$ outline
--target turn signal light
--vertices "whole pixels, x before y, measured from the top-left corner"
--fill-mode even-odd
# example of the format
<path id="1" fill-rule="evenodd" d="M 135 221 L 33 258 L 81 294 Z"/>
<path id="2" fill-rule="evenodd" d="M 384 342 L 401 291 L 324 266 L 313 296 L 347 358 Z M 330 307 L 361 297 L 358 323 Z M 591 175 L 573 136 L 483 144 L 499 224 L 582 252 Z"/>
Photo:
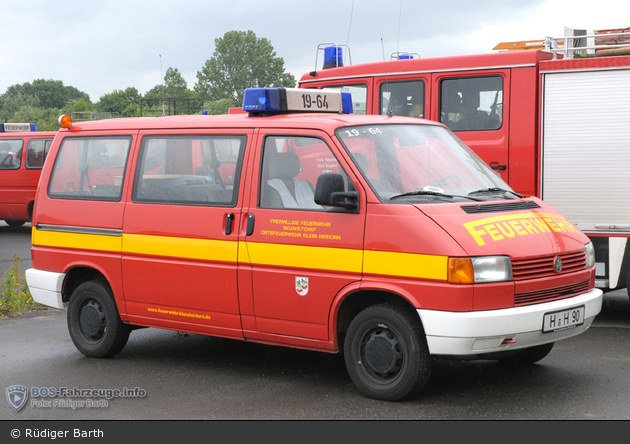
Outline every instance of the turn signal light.
<path id="1" fill-rule="evenodd" d="M 473 266 L 470 258 L 463 258 L 449 257 L 448 262 L 448 269 L 447 274 L 449 283 L 454 284 L 470 284 L 474 283 L 475 279 Z"/>
<path id="2" fill-rule="evenodd" d="M 58 124 L 59 122 L 60 127 L 65 128 L 70 128 L 72 125 L 72 119 L 70 115 L 63 115 L 59 117 Z"/>

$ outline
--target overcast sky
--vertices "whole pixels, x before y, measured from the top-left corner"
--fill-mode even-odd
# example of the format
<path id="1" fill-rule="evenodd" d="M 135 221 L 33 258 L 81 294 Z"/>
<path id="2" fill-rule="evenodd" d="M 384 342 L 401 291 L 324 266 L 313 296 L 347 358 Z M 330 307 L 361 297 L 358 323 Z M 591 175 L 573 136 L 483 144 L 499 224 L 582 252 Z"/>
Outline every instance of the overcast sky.
<path id="1" fill-rule="evenodd" d="M 630 0 L 582 0 L 317 0 L 100 0 L 96 1 L 0 0 L 0 22 L 3 35 L 0 53 L 0 95 L 11 85 L 31 82 L 36 79 L 59 80 L 84 92 L 95 102 L 105 93 L 135 87 L 142 94 L 161 82 L 161 77 L 168 67 L 178 68 L 192 90 L 197 80 L 196 75 L 214 52 L 214 40 L 229 31 L 254 31 L 258 38 L 267 38 L 284 61 L 286 70 L 298 79 L 305 73 L 314 69 L 318 43 L 329 42 L 349 45 L 353 64 L 389 59 L 394 51 L 417 53 L 424 57 L 494 52 L 492 48 L 499 42 L 542 39 L 547 36 L 563 37 L 565 27 L 592 30 L 630 27 Z"/>

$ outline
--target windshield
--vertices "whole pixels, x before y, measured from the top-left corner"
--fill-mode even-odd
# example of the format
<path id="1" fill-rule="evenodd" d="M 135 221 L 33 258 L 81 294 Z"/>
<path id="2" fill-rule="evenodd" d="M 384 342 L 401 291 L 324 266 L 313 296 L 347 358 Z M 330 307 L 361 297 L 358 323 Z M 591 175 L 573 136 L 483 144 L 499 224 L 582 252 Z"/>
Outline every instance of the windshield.
<path id="1" fill-rule="evenodd" d="M 441 202 L 510 199 L 520 197 L 469 148 L 449 130 L 443 127 L 423 124 L 377 124 L 341 128 L 336 131 L 337 136 L 351 156 L 372 189 L 383 203 Z"/>

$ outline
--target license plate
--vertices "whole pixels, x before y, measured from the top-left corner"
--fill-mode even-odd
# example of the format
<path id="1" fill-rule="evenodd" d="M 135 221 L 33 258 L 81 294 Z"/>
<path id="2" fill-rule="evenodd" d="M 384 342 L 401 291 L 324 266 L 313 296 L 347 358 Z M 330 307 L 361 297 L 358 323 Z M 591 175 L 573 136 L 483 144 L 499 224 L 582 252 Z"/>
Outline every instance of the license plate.
<path id="1" fill-rule="evenodd" d="M 572 308 L 555 312 L 547 313 L 544 315 L 543 322 L 543 333 L 555 332 L 558 331 L 576 327 L 584 323 L 585 307 L 582 306 Z"/>

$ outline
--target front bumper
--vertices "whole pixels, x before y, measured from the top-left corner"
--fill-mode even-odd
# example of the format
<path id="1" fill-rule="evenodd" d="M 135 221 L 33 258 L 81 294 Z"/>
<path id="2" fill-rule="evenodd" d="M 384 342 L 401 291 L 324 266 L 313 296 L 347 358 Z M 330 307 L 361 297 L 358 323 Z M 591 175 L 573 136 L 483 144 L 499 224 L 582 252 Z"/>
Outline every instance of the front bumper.
<path id="1" fill-rule="evenodd" d="M 425 331 L 430 355 L 467 359 L 479 355 L 485 356 L 489 354 L 521 349 L 553 342 L 575 336 L 587 330 L 591 325 L 596 315 L 602 310 L 603 291 L 594 289 L 584 294 L 552 302 L 503 309 L 467 312 L 452 312 L 421 309 L 417 310 Z M 584 324 L 575 327 L 550 333 L 542 333 L 544 314 L 584 305 Z"/>

